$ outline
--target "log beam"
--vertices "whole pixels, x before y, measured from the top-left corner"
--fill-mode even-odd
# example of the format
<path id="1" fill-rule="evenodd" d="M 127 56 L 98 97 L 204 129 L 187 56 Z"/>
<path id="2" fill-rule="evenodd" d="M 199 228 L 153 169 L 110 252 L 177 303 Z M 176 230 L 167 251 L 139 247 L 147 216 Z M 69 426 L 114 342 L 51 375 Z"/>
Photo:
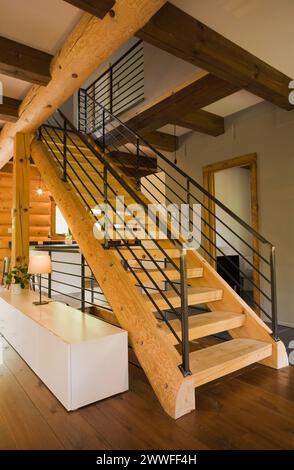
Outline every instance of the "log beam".
<path id="1" fill-rule="evenodd" d="M 53 57 L 51 55 L 44 52 L 9 39 L 0 36 L 0 73 L 19 79 L 33 83 L 42 85 L 46 85 L 51 79 L 50 70 L 50 63 Z"/>
<path id="2" fill-rule="evenodd" d="M 84 11 L 89 13 L 94 16 L 96 16 L 101 19 L 111 10 L 115 3 L 115 0 L 64 0 L 68 3 Z"/>
<path id="3" fill-rule="evenodd" d="M 169 152 L 173 152 L 179 148 L 179 138 L 176 136 L 162 132 L 158 131 L 152 131 L 154 132 L 150 132 L 142 133 L 142 137 L 152 146 L 160 150 Z"/>
<path id="4" fill-rule="evenodd" d="M 155 14 L 155 16 L 136 34 L 139 38 L 184 60 L 204 69 L 218 77 L 231 83 L 285 109 L 294 109 L 289 100 L 289 84 L 292 79 L 287 76 L 199 21 L 168 2 Z"/>
<path id="5" fill-rule="evenodd" d="M 25 134 L 17 133 L 14 142 L 13 178 L 13 197 L 12 220 L 12 245 L 11 262 L 13 267 L 28 264 L 29 260 L 29 216 L 30 194 L 30 147 L 31 137 Z"/>
<path id="6" fill-rule="evenodd" d="M 170 123 L 195 131 L 207 134 L 213 136 L 218 136 L 224 133 L 224 118 L 201 109 L 199 110 L 193 111 L 181 117 L 177 117 L 171 120 Z"/>
<path id="7" fill-rule="evenodd" d="M 83 16 L 51 63 L 51 80 L 46 87 L 33 86 L 25 98 L 20 108 L 20 116 L 16 124 L 6 124 L 1 132 L 0 141 L 0 168 L 11 158 L 13 151 L 13 140 L 16 132 L 32 133 L 49 118 L 51 114 L 65 102 L 85 81 L 102 64 L 121 46 L 139 30 L 156 12 L 165 2 L 165 0 L 139 0 L 135 2 L 131 0 L 117 0 L 114 7 L 115 16 L 106 15 L 102 20 L 86 13 Z"/>
<path id="8" fill-rule="evenodd" d="M 0 105 L 0 121 L 11 122 L 16 122 L 18 118 L 18 110 L 21 103 L 21 101 L 12 98 L 6 97 L 4 96 L 2 101 L 4 102 Z"/>

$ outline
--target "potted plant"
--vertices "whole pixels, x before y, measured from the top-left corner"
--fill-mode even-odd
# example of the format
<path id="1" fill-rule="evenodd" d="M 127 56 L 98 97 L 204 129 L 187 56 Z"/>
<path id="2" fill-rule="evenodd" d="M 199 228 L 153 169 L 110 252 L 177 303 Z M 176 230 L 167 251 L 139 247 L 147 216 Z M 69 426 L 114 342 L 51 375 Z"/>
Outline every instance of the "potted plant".
<path id="1" fill-rule="evenodd" d="M 65 235 L 65 244 L 67 245 L 71 245 L 73 240 L 72 233 L 71 235 L 70 231 L 66 234 Z"/>
<path id="2" fill-rule="evenodd" d="M 11 292 L 14 294 L 20 294 L 22 290 L 26 288 L 29 284 L 31 275 L 28 272 L 28 266 L 26 265 L 24 266 L 15 267 L 5 276 L 4 280 L 5 284 L 8 288 L 8 290 L 11 286 Z"/>

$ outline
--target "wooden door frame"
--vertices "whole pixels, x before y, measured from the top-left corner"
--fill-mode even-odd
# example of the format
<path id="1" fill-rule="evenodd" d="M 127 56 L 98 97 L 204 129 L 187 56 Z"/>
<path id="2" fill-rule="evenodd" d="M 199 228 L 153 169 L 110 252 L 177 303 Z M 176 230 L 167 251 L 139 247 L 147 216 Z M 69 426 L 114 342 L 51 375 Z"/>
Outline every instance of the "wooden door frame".
<path id="1" fill-rule="evenodd" d="M 259 228 L 258 184 L 257 181 L 257 153 L 253 153 L 238 157 L 217 162 L 203 167 L 203 186 L 209 193 L 215 197 L 215 173 L 227 169 L 237 167 L 248 167 L 250 174 L 251 213 L 251 227 L 258 232 Z M 215 215 L 215 203 L 205 196 L 204 201 L 204 207 L 209 209 L 204 211 L 203 220 L 204 218 L 204 232 L 206 236 L 204 242 L 205 250 L 208 256 L 208 261 L 215 267 L 216 252 Z M 253 254 L 253 264 L 255 268 L 253 275 L 253 281 L 258 288 L 253 288 L 254 301 L 258 306 L 260 301 L 260 295 L 259 291 L 260 281 L 258 272 L 259 270 L 259 241 L 253 236 L 252 243 L 252 248 L 257 252 Z M 255 308 L 258 314 L 259 308 Z"/>

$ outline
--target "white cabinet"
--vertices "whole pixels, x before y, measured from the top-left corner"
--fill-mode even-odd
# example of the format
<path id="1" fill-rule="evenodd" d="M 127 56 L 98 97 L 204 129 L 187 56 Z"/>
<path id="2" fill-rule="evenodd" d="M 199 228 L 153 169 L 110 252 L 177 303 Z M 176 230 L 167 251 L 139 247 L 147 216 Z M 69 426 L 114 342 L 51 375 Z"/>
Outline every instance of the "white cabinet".
<path id="1" fill-rule="evenodd" d="M 35 293 L 27 291 L 19 295 L 13 295 L 4 290 L 0 294 L 0 332 L 22 357 L 64 406 L 68 410 L 73 410 L 94 402 L 128 390 L 128 345 L 127 332 L 58 302 L 52 302 L 44 306 L 36 306 L 31 303 L 37 298 Z"/>

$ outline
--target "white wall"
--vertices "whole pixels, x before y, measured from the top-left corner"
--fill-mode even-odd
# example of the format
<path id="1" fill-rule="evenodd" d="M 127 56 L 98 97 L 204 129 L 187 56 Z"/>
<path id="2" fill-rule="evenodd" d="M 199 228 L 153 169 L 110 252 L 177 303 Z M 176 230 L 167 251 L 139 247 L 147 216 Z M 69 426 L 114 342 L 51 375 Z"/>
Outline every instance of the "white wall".
<path id="1" fill-rule="evenodd" d="M 215 173 L 215 197 L 219 200 L 247 223 L 251 224 L 251 203 L 250 180 L 250 171 L 245 168 L 234 167 L 221 171 Z M 248 256 L 252 254 L 251 250 L 238 239 L 218 220 L 219 219 L 232 228 L 250 244 L 250 239 L 246 230 L 241 228 L 238 223 L 232 224 L 232 218 L 223 211 L 220 207 L 216 206 L 216 229 L 219 235 L 216 238 L 216 244 L 226 255 L 235 255 L 236 253 L 226 242 L 226 240 L 245 256 Z"/>
<path id="2" fill-rule="evenodd" d="M 178 163 L 181 168 L 198 181 L 202 182 L 202 168 L 208 164 L 256 152 L 258 156 L 258 195 L 260 226 L 260 233 L 275 245 L 277 250 L 277 272 L 279 317 L 282 323 L 294 325 L 294 178 L 294 111 L 289 112 L 281 110 L 273 105 L 263 102 L 226 119 L 226 133 L 218 137 L 212 137 L 197 133 L 191 133 L 181 138 L 181 147 L 178 153 Z"/>

